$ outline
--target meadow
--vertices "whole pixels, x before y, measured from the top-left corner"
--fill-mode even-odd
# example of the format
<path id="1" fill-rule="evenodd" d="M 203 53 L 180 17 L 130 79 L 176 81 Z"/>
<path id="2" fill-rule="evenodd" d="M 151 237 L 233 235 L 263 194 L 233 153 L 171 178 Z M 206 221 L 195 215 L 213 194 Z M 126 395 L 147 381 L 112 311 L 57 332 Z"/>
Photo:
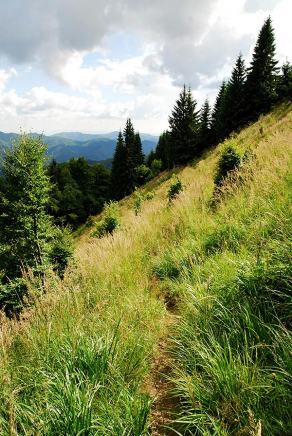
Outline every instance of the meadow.
<path id="1" fill-rule="evenodd" d="M 175 171 L 183 183 L 183 190 L 170 205 L 166 199 L 173 172 L 165 172 L 140 191 L 154 193 L 141 203 L 141 210 L 136 216 L 132 195 L 119 203 L 120 227 L 111 235 L 96 238 L 92 237 L 93 228 L 83 228 L 76 238 L 75 255 L 62 281 L 53 274 L 47 278 L 45 295 L 39 296 L 31 282 L 30 298 L 35 303 L 22 313 L 20 320 L 10 320 L 1 315 L 0 348 L 0 435 L 74 435 L 137 436 L 151 434 L 212 435 L 280 435 L 292 433 L 291 389 L 291 167 L 292 117 L 291 104 L 285 104 L 208 152 L 188 166 Z M 226 181 L 219 196 L 212 202 L 216 166 L 223 149 L 230 143 L 240 154 L 248 157 L 233 177 Z M 158 356 L 167 360 L 167 370 L 162 369 L 167 382 L 154 389 Z M 172 401 L 157 401 L 161 394 Z"/>

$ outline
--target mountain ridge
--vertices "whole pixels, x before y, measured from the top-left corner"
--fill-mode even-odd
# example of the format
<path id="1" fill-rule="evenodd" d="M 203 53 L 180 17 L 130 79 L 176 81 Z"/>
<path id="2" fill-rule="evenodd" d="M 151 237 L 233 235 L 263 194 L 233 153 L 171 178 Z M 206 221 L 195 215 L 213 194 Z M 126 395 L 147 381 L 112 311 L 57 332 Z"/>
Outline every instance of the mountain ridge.
<path id="1" fill-rule="evenodd" d="M 80 132 L 61 132 L 60 134 L 46 135 L 41 135 L 48 148 L 48 155 L 53 158 L 58 162 L 64 162 L 73 158 L 83 157 L 88 160 L 95 161 L 102 161 L 112 159 L 116 145 L 116 140 L 118 132 L 111 132 L 103 134 L 88 134 Z M 158 137 L 142 132 L 141 137 L 143 151 L 145 155 L 149 154 L 155 147 L 158 141 Z M 11 142 L 19 137 L 19 134 L 12 132 L 8 133 L 0 131 L 0 153 L 11 145 Z M 32 136 L 38 136 L 41 134 L 33 133 Z"/>

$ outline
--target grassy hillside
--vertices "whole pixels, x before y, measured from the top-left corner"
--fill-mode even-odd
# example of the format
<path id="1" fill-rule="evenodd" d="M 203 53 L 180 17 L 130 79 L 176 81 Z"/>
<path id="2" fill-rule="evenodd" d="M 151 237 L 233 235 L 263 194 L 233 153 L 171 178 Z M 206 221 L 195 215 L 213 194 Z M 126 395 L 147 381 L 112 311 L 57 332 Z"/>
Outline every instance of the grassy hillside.
<path id="1" fill-rule="evenodd" d="M 143 202 L 141 215 L 135 216 L 131 197 L 120 203 L 121 227 L 114 235 L 97 239 L 90 237 L 91 229 L 86 230 L 77 242 L 75 259 L 62 282 L 52 275 L 46 286 L 46 295 L 39 298 L 32 287 L 31 292 L 35 299 L 35 306 L 25 312 L 20 322 L 1 318 L 0 379 L 0 435 L 120 435 L 173 434 L 167 427 L 174 426 L 178 434 L 189 435 L 280 435 L 292 433 L 291 407 L 291 277 L 289 273 L 291 246 L 291 169 L 292 115 L 291 106 L 284 105 L 228 141 L 242 153 L 251 149 L 250 157 L 233 181 L 227 184 L 216 207 L 211 207 L 214 171 L 224 144 L 211 151 L 199 161 L 179 171 L 185 189 L 171 206 L 167 206 L 166 194 L 170 183 L 169 174 L 164 174 L 145 188 L 155 194 L 153 199 Z"/>

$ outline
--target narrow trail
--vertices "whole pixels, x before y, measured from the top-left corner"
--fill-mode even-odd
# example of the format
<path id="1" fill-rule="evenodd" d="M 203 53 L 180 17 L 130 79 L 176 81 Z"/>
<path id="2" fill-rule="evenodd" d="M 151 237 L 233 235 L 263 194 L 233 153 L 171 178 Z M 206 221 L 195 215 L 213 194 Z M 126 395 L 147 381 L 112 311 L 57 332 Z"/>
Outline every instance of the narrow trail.
<path id="1" fill-rule="evenodd" d="M 170 394 L 174 386 L 168 378 L 171 374 L 172 363 L 171 363 L 172 359 L 169 352 L 171 332 L 177 322 L 179 317 L 174 313 L 173 309 L 168 308 L 167 318 L 166 322 L 168 334 L 160 340 L 156 354 L 153 361 L 149 384 L 149 393 L 154 398 L 154 402 L 151 415 L 151 436 L 172 436 L 177 434 L 169 428 L 177 410 L 177 400 Z"/>

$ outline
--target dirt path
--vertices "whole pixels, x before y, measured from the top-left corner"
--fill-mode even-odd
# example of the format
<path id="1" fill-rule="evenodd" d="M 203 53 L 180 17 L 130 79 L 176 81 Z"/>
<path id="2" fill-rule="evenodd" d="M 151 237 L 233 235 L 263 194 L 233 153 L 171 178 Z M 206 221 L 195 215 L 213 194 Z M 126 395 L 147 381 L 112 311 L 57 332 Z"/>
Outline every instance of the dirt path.
<path id="1" fill-rule="evenodd" d="M 174 413 L 177 408 L 177 401 L 172 397 L 171 393 L 173 386 L 168 378 L 171 372 L 171 357 L 168 350 L 169 350 L 171 331 L 178 319 L 178 317 L 172 313 L 168 312 L 167 324 L 168 328 L 168 336 L 161 339 L 159 343 L 157 352 L 153 362 L 149 385 L 149 391 L 151 396 L 155 399 L 154 402 L 151 417 L 152 418 L 151 431 L 151 436 L 172 436 L 178 434 L 166 427 L 171 427 L 171 423 L 174 417 Z"/>

